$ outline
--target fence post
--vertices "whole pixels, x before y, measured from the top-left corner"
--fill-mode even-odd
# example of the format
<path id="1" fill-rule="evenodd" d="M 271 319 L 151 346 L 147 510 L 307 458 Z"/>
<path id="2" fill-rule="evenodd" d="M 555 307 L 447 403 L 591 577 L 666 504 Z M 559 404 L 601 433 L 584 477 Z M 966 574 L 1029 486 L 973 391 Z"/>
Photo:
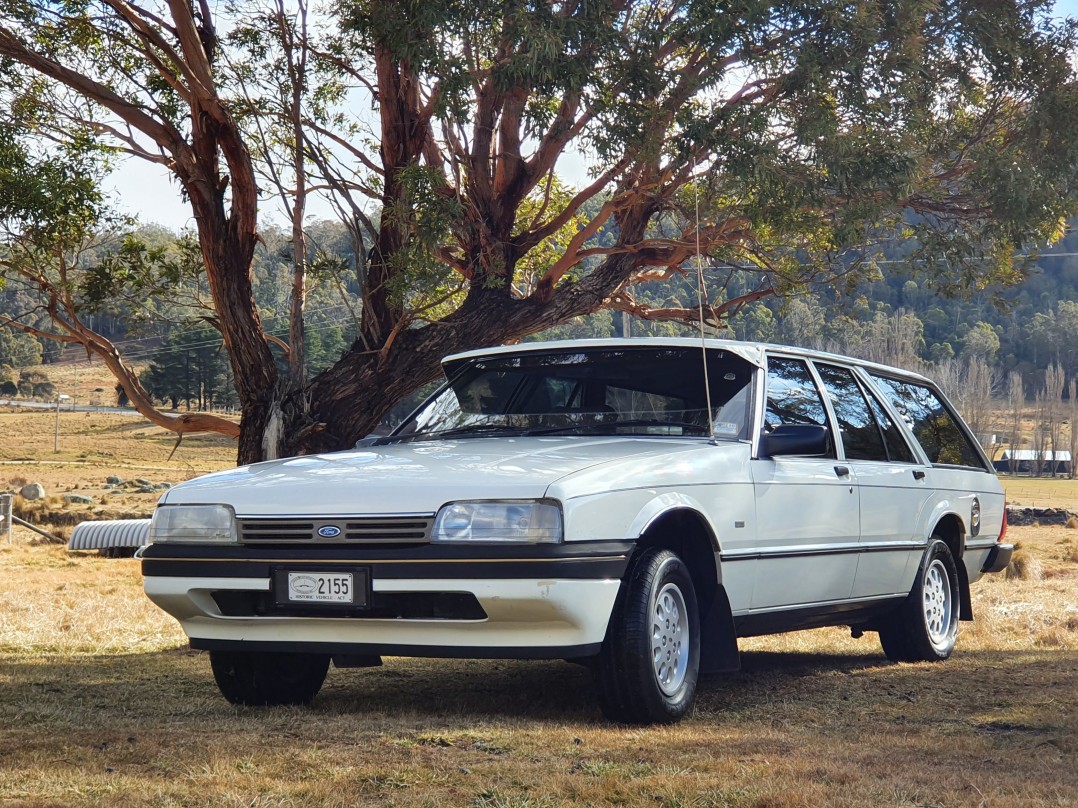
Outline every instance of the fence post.
<path id="1" fill-rule="evenodd" d="M 0 530 L 6 532 L 7 536 L 7 540 L 10 545 L 13 541 L 13 521 L 12 516 L 13 494 L 0 494 Z"/>

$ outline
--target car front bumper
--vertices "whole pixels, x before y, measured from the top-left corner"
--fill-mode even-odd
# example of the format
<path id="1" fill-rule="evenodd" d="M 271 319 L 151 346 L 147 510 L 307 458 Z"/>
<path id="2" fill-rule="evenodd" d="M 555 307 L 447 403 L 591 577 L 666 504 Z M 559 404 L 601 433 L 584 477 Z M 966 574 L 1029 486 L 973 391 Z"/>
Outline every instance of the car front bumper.
<path id="1" fill-rule="evenodd" d="M 217 650 L 268 650 L 404 656 L 518 658 L 568 658 L 595 654 L 602 642 L 632 547 L 629 542 L 595 542 L 545 546 L 488 548 L 423 546 L 409 550 L 374 550 L 344 546 L 255 548 L 239 546 L 151 545 L 141 553 L 146 595 L 180 622 L 194 648 Z M 361 570 L 370 580 L 369 603 L 362 607 L 281 604 L 273 589 L 280 571 Z"/>

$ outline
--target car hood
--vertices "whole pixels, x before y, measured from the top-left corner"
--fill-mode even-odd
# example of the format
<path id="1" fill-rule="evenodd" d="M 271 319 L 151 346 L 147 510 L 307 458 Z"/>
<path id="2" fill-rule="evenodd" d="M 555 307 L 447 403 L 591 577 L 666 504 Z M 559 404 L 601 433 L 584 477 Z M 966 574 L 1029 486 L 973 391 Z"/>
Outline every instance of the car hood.
<path id="1" fill-rule="evenodd" d="M 543 497 L 551 484 L 565 476 L 605 463 L 631 458 L 699 450 L 701 443 L 698 439 L 646 438 L 549 437 L 491 438 L 414 442 L 266 462 L 206 475 L 174 487 L 161 499 L 162 504 L 224 503 L 231 505 L 239 516 L 291 516 L 434 513 L 448 501 L 475 499 L 526 499 Z"/>

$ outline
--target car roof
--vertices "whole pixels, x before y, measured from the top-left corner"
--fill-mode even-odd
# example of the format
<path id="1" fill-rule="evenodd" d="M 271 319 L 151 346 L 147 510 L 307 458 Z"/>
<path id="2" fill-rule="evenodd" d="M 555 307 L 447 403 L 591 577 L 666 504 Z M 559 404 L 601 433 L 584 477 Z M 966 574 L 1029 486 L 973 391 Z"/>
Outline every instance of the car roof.
<path id="1" fill-rule="evenodd" d="M 442 361 L 446 374 L 450 375 L 463 364 L 479 358 L 528 353 L 541 353 L 579 349 L 616 349 L 656 347 L 700 348 L 703 344 L 708 349 L 729 351 L 761 369 L 766 363 L 766 352 L 788 353 L 807 358 L 853 364 L 889 375 L 897 375 L 926 382 L 931 381 L 918 373 L 896 367 L 828 352 L 777 344 L 708 338 L 649 338 L 616 338 L 564 340 L 523 343 L 478 349 L 446 356 Z"/>

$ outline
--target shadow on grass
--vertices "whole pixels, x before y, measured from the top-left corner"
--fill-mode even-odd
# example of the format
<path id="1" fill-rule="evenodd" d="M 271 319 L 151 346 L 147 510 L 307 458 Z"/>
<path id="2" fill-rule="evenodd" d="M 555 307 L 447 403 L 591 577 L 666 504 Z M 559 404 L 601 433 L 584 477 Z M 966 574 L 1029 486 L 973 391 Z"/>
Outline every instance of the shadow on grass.
<path id="1" fill-rule="evenodd" d="M 846 654 L 767 652 L 757 651 L 744 654 L 742 671 L 731 675 L 705 677 L 698 692 L 697 715 L 751 716 L 754 720 L 763 711 L 774 720 L 824 722 L 834 733 L 859 732 L 865 723 L 887 731 L 922 733 L 945 727 L 943 731 L 1006 738 L 1045 736 L 1073 737 L 1078 729 L 1078 712 L 1072 707 L 1060 710 L 1060 704 L 1073 705 L 1073 694 L 1078 691 L 1078 651 L 1060 649 L 1000 650 L 961 650 L 943 663 L 891 663 L 881 654 Z"/>
<path id="2" fill-rule="evenodd" d="M 599 720 L 588 670 L 582 666 L 556 661 L 521 662 L 515 661 L 388 658 L 382 667 L 366 669 L 330 669 L 325 685 L 312 704 L 314 712 L 332 714 L 361 714 L 368 720 L 381 717 L 388 719 L 404 714 L 432 717 L 473 716 L 479 719 L 513 716 L 543 721 Z M 233 712 L 252 716 L 266 711 L 255 708 L 234 708 L 221 697 L 212 676 L 208 654 L 180 649 L 155 653 L 69 658 L 16 658 L 0 653 L 0 725 L 16 710 L 24 721 L 67 713 L 73 715 L 117 709 L 128 720 L 141 717 L 151 720 L 162 715 L 218 717 Z"/>
<path id="3" fill-rule="evenodd" d="M 798 705 L 798 709 L 826 710 L 843 703 L 859 709 L 895 709 L 903 715 L 936 714 L 972 721 L 987 710 L 1026 714 L 1025 723 L 1052 725 L 1060 720 L 1054 704 L 1069 703 L 1078 688 L 1078 652 L 1057 650 L 1032 651 L 970 651 L 941 664 L 895 665 L 876 654 L 748 652 L 739 673 L 703 676 L 698 689 L 697 717 L 757 712 L 762 705 Z M 444 720 L 476 722 L 504 719 L 547 722 L 600 722 L 591 674 L 586 667 L 557 661 L 447 660 L 388 658 L 379 669 L 332 669 L 311 710 L 325 716 L 363 715 L 365 723 Z M 122 714 L 124 721 L 178 718 L 227 720 L 230 714 L 257 720 L 266 710 L 232 707 L 217 693 L 207 654 L 180 649 L 155 653 L 74 658 L 19 658 L 0 654 L 0 724 L 26 721 L 109 723 L 111 713 Z"/>
<path id="4" fill-rule="evenodd" d="M 848 673 L 854 671 L 885 666 L 890 664 L 881 651 L 867 652 L 862 654 L 811 652 L 748 651 L 741 654 L 742 675 L 764 675 L 778 673 L 794 676 L 807 676 L 826 671 Z"/>

